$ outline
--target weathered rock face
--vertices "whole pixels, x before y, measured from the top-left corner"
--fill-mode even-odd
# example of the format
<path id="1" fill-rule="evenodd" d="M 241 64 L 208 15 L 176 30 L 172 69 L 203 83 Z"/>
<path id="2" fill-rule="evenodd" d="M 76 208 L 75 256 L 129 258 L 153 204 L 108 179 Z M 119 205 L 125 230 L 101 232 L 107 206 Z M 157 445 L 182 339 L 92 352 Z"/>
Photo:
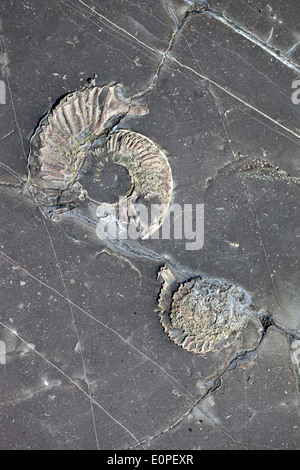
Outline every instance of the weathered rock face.
<path id="1" fill-rule="evenodd" d="M 195 449 L 299 449 L 300 295 L 300 176 L 299 153 L 300 69 L 299 0 L 280 1 L 174 0 L 59 0 L 44 2 L 36 0 L 0 1 L 0 232 L 1 288 L 0 363 L 3 430 L 0 447 L 11 449 L 129 449 Z M 100 240 L 97 231 L 96 201 L 100 203 L 103 217 L 120 194 L 130 201 L 138 176 L 133 169 L 137 147 L 131 149 L 128 166 L 120 164 L 133 134 L 157 152 L 166 149 L 174 183 L 171 205 L 204 206 L 204 245 L 192 251 L 185 246 L 194 239 L 183 231 L 184 239 L 173 237 L 173 226 L 178 228 L 176 213 L 161 226 L 170 228 L 171 239 L 150 236 L 148 240 Z M 198 324 L 198 347 L 203 340 L 202 352 L 191 352 L 176 344 L 165 332 L 157 312 L 157 271 L 165 263 L 177 276 L 168 271 L 170 282 L 163 284 L 160 297 L 161 317 L 169 332 L 184 328 L 182 323 L 175 328 L 172 322 L 189 312 L 189 324 Z M 79 119 L 61 139 L 55 134 L 54 115 L 60 108 L 65 117 Z M 220 341 L 205 341 L 211 331 L 222 337 Z M 145 202 L 146 187 L 140 198 L 147 208 L 153 201 L 153 195 Z M 63 152 L 70 144 L 74 150 L 75 160 Z M 190 225 L 195 233 L 197 213 L 193 210 Z M 83 121 L 92 109 L 97 111 L 90 121 Z M 95 104 L 85 110 L 86 98 Z M 145 225 L 145 235 L 153 229 Z M 237 329 L 227 336 L 232 325 Z M 28 182 L 28 152 L 30 177 Z"/>

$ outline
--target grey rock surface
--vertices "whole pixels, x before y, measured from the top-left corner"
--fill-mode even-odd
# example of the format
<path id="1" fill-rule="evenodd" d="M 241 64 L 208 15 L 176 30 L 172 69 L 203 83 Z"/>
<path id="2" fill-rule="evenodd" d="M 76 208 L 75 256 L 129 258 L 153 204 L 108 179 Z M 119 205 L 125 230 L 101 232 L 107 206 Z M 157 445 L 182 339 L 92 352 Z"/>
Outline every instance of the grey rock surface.
<path id="1" fill-rule="evenodd" d="M 135 0 L 48 0 L 6 0 L 0 4 L 0 99 L 0 264 L 1 268 L 0 335 L 0 379 L 1 449 L 299 449 L 300 310 L 300 166 L 299 162 L 300 128 L 299 120 L 300 104 L 291 99 L 300 73 L 299 8 L 298 1 L 280 2 L 229 1 Z M 204 205 L 204 243 L 200 250 L 186 250 L 186 238 L 117 241 L 111 242 L 97 238 L 95 227 L 76 217 L 46 218 L 26 185 L 29 142 L 41 117 L 64 95 L 84 86 L 92 79 L 97 86 L 119 82 L 123 87 L 123 98 L 148 108 L 149 114 L 123 117 L 114 129 L 132 129 L 152 140 L 168 157 L 174 181 L 172 204 Z M 157 272 L 165 264 L 176 273 L 179 284 L 195 276 L 217 279 L 240 286 L 249 296 L 261 327 L 258 339 L 246 338 L 238 350 L 225 349 L 199 356 L 183 349 L 170 340 L 159 321 Z"/>

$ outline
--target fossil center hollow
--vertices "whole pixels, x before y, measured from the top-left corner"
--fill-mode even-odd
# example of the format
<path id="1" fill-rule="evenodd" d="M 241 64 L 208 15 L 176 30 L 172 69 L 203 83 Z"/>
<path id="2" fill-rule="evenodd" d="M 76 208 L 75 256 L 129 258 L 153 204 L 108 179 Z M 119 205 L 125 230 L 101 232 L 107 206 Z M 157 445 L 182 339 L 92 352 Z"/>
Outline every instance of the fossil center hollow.
<path id="1" fill-rule="evenodd" d="M 133 182 L 127 168 L 119 163 L 112 160 L 110 154 L 106 152 L 101 152 L 102 156 L 101 161 L 94 155 L 89 156 L 83 166 L 79 180 L 82 185 L 88 191 L 89 198 L 97 202 L 105 202 L 111 204 L 117 203 L 120 197 L 126 196 L 131 193 Z"/>

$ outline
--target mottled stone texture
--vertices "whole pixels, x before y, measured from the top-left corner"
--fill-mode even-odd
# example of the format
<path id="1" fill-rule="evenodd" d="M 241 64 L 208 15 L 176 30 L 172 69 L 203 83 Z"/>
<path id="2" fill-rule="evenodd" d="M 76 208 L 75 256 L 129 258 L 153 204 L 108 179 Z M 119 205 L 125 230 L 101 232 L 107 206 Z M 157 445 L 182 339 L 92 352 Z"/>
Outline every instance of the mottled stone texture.
<path id="1" fill-rule="evenodd" d="M 299 449 L 299 354 L 291 348 L 300 338 L 300 210 L 299 119 L 300 105 L 292 101 L 293 84 L 300 74 L 299 1 L 218 1 L 148 0 L 48 0 L 13 0 L 1 3 L 0 79 L 5 84 L 5 104 L 0 96 L 0 219 L 1 313 L 0 325 L 1 449 Z M 146 136 L 168 157 L 173 179 L 172 204 L 204 204 L 204 246 L 198 250 L 186 250 L 185 238 L 114 241 L 100 240 L 85 216 L 50 220 L 41 213 L 38 198 L 27 190 L 29 142 L 42 116 L 65 95 L 92 82 L 97 86 L 122 84 L 124 102 L 148 108 L 149 114 L 123 115 L 113 131 L 124 129 Z M 238 286 L 250 295 L 261 328 L 249 331 L 240 350 L 223 349 L 198 356 L 177 346 L 166 334 L 160 322 L 158 307 L 159 282 L 156 275 L 164 264 L 171 268 L 179 284 L 198 276 Z M 258 331 L 258 341 L 251 340 Z"/>

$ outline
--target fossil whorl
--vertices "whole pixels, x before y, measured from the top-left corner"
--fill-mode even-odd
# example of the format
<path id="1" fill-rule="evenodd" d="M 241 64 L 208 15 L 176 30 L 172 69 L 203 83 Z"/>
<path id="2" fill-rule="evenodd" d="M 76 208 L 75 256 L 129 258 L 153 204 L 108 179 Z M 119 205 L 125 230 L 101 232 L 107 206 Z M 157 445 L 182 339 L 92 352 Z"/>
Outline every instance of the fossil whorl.
<path id="1" fill-rule="evenodd" d="M 107 152 L 111 160 L 116 163 L 127 168 L 132 182 L 131 190 L 128 195 L 127 202 L 128 206 L 134 211 L 134 204 L 144 201 L 144 203 L 154 203 L 152 208 L 156 207 L 155 215 L 149 220 L 143 221 L 141 217 L 137 217 L 136 225 L 141 224 L 141 238 L 147 238 L 159 228 L 163 222 L 169 207 L 172 194 L 172 187 L 173 187 L 171 170 L 166 156 L 150 139 L 140 134 L 130 131 L 124 130 L 120 130 L 109 135 L 98 155 L 100 155 L 103 150 Z"/>
<path id="2" fill-rule="evenodd" d="M 204 354 L 210 351 L 216 351 L 231 345 L 237 346 L 242 339 L 242 333 L 250 322 L 257 330 L 259 321 L 251 313 L 251 303 L 249 295 L 241 287 L 227 283 L 217 279 L 204 279 L 200 277 L 196 277 L 178 285 L 172 271 L 165 266 L 160 269 L 159 278 L 163 281 L 159 297 L 160 320 L 168 336 L 179 346 L 197 354 Z"/>
<path id="3" fill-rule="evenodd" d="M 172 177 L 170 167 L 167 159 L 163 152 L 148 138 L 140 134 L 125 130 L 121 130 L 109 135 L 105 145 L 108 152 L 113 154 L 113 160 L 117 163 L 127 168 L 133 180 L 134 189 L 130 199 L 134 200 L 138 197 L 142 197 L 146 200 L 150 200 L 159 197 L 159 201 L 163 204 L 168 205 L 170 201 L 172 190 Z"/>
<path id="4" fill-rule="evenodd" d="M 37 129 L 31 140 L 30 152 L 28 160 L 29 172 L 29 179 L 32 183 L 44 188 L 50 188 L 58 190 L 66 189 L 71 183 L 75 181 L 88 151 L 94 140 L 104 135 L 120 117 L 128 112 L 130 105 L 119 98 L 117 93 L 118 85 L 113 86 L 95 87 L 88 87 L 68 94 L 55 106 L 49 110 L 45 117 L 41 120 Z"/>
<path id="5" fill-rule="evenodd" d="M 155 201 L 159 208 L 155 218 L 143 231 L 143 238 L 147 237 L 162 224 L 170 203 L 173 187 L 171 170 L 166 155 L 148 138 L 140 134 L 126 130 L 111 131 L 113 127 L 127 114 L 146 114 L 145 108 L 130 105 L 130 101 L 120 97 L 120 85 L 98 87 L 90 86 L 68 94 L 52 107 L 40 122 L 31 140 L 28 160 L 29 180 L 30 185 L 38 190 L 40 195 L 57 208 L 66 212 L 85 200 L 98 204 L 106 204 L 105 200 L 98 199 L 89 193 L 90 188 L 86 183 L 84 177 L 92 169 L 94 182 L 101 184 L 101 170 L 106 161 L 126 167 L 131 179 L 131 189 L 126 196 L 129 204 L 142 200 L 148 202 Z"/>

